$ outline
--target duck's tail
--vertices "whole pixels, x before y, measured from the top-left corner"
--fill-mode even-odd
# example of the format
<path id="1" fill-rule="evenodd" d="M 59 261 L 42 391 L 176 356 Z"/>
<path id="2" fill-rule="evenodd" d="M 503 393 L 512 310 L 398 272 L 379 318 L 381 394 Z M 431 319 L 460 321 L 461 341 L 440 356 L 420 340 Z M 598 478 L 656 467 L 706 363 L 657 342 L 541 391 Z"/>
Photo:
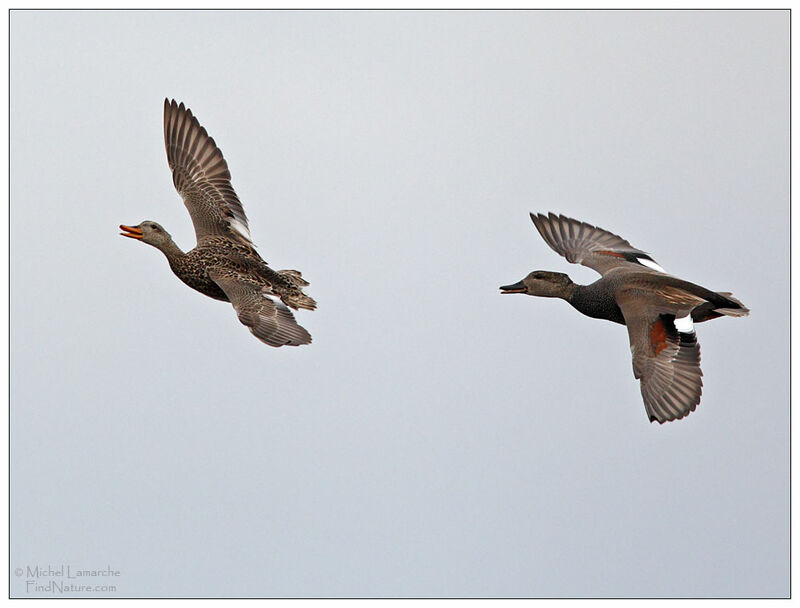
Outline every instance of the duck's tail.
<path id="1" fill-rule="evenodd" d="M 278 273 L 288 279 L 290 283 L 299 286 L 307 286 L 311 283 L 302 278 L 301 272 L 296 270 L 279 270 Z"/>
<path id="2" fill-rule="evenodd" d="M 692 320 L 695 322 L 701 322 L 716 318 L 723 316 L 742 317 L 749 315 L 749 309 L 729 292 L 715 292 L 716 298 L 712 301 L 708 301 L 694 309 L 692 312 Z"/>
<path id="3" fill-rule="evenodd" d="M 721 308 L 715 309 L 717 313 L 720 313 L 727 316 L 737 317 L 741 317 L 749 315 L 749 310 L 741 301 L 734 297 L 728 292 L 718 292 L 718 294 L 726 299 L 730 304 Z"/>
<path id="4" fill-rule="evenodd" d="M 298 290 L 298 292 L 290 294 L 284 298 L 285 303 L 293 308 L 298 309 L 300 308 L 308 310 L 316 310 L 317 304 L 315 300 L 309 296 Z"/>
<path id="5" fill-rule="evenodd" d="M 295 309 L 304 308 L 302 309 L 312 310 L 316 309 L 316 301 L 302 291 L 303 287 L 307 286 L 311 283 L 302 278 L 300 271 L 294 270 L 281 270 L 277 272 L 290 286 L 286 293 L 281 297 L 285 304 Z"/>

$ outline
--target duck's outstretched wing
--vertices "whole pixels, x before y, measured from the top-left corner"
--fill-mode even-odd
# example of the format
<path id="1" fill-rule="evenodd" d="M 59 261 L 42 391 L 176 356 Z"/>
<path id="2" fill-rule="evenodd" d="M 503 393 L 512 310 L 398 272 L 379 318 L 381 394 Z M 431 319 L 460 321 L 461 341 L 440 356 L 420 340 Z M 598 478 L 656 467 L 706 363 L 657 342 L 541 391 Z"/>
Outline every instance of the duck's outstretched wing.
<path id="1" fill-rule="evenodd" d="M 252 246 L 246 214 L 231 184 L 228 167 L 220 149 L 184 104 L 164 99 L 164 133 L 168 162 L 173 175 L 174 186 L 183 199 L 192 219 L 198 243 L 206 236 L 224 236 Z"/>
<path id="2" fill-rule="evenodd" d="M 648 268 L 660 272 L 665 272 L 646 252 L 635 248 L 627 241 L 612 233 L 584 222 L 551 213 L 547 215 L 530 213 L 531 218 L 538 231 L 549 246 L 559 254 L 566 258 L 568 262 L 581 264 L 604 274 L 613 268 L 634 266 L 640 269 Z"/>
<path id="3" fill-rule="evenodd" d="M 257 282 L 222 268 L 209 269 L 209 275 L 226 294 L 236 311 L 239 319 L 259 340 L 271 346 L 278 347 L 285 345 L 296 346 L 311 343 L 311 337 L 308 331 L 298 324 L 289 308 Z"/>
<path id="4" fill-rule="evenodd" d="M 633 363 L 634 376 L 640 380 L 641 392 L 649 420 L 661 423 L 682 418 L 694 411 L 700 401 L 702 390 L 702 372 L 700 366 L 700 347 L 694 331 L 684 326 L 680 332 L 675 324 L 676 317 L 683 317 L 701 300 L 691 295 L 674 290 L 672 294 L 674 301 L 669 304 L 657 303 L 642 295 L 637 289 L 617 294 L 617 301 L 623 314 L 628 330 Z"/>

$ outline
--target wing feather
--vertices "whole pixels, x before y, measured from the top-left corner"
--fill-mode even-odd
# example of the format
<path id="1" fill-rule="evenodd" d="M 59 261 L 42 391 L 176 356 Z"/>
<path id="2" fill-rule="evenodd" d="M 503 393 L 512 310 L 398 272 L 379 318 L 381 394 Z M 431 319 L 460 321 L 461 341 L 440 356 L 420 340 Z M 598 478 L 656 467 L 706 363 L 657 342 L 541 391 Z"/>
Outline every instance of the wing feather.
<path id="1" fill-rule="evenodd" d="M 173 175 L 174 186 L 183 199 L 192 219 L 198 243 L 204 238 L 212 236 L 224 236 L 252 246 L 247 217 L 243 207 L 230 182 L 230 172 L 220 149 L 184 104 L 164 99 L 164 134 L 168 162 Z"/>
<path id="2" fill-rule="evenodd" d="M 222 268 L 216 268 L 209 271 L 209 275 L 220 287 L 228 297 L 237 313 L 240 322 L 249 328 L 252 334 L 263 342 L 271 346 L 278 347 L 286 345 L 295 346 L 311 343 L 311 337 L 308 331 L 297 323 L 291 311 L 265 287 L 257 282 Z"/>
<path id="3" fill-rule="evenodd" d="M 531 218 L 540 235 L 552 249 L 572 263 L 578 263 L 591 268 L 603 274 L 614 268 L 635 266 L 640 269 L 657 270 L 652 268 L 653 260 L 647 253 L 631 246 L 629 242 L 614 234 L 590 224 L 552 213 L 547 215 L 530 213 Z"/>
<path id="4" fill-rule="evenodd" d="M 702 395 L 702 371 L 700 367 L 700 348 L 694 331 L 679 332 L 675 325 L 676 314 L 683 317 L 693 298 L 682 304 L 671 304 L 666 306 L 660 301 L 650 300 L 634 290 L 628 290 L 617 295 L 617 300 L 626 322 L 631 347 L 634 376 L 640 380 L 641 393 L 649 419 L 661 423 L 682 418 L 696 409 Z"/>

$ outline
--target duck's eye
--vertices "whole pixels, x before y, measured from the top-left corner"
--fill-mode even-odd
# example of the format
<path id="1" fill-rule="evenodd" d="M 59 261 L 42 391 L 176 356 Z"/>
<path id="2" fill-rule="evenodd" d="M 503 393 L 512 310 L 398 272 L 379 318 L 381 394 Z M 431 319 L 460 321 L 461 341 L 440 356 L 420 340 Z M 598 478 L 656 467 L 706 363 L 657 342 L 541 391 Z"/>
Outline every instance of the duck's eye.
<path id="1" fill-rule="evenodd" d="M 159 230 L 158 226 L 154 225 L 150 227 L 152 228 L 152 229 L 157 231 Z"/>

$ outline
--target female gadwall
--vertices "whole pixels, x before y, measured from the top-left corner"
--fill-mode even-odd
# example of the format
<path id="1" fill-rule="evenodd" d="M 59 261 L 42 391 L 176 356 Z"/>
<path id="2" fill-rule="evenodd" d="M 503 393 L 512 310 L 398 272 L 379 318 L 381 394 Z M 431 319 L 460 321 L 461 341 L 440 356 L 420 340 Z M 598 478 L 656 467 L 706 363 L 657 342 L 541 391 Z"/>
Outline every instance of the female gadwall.
<path id="1" fill-rule="evenodd" d="M 627 326 L 632 354 L 634 375 L 640 382 L 643 399 L 650 421 L 664 422 L 683 418 L 695 409 L 700 400 L 702 388 L 699 345 L 692 324 L 726 315 L 734 317 L 746 316 L 750 311 L 729 293 L 713 291 L 669 275 L 646 253 L 633 247 L 624 239 L 600 228 L 552 212 L 548 216 L 530 214 L 535 226 L 548 245 L 571 263 L 578 263 L 600 272 L 602 278 L 589 285 L 576 285 L 566 274 L 546 271 L 533 271 L 519 283 L 500 287 L 503 292 L 562 298 L 588 317 L 610 320 Z"/>
<path id="2" fill-rule="evenodd" d="M 136 226 L 121 225 L 122 235 L 139 240 L 155 247 L 164 253 L 174 274 L 188 286 L 214 299 L 231 302 L 240 320 L 261 341 L 272 346 L 309 344 L 312 336 L 298 324 L 289 308 L 314 310 L 316 302 L 302 292 L 302 287 L 309 284 L 297 270 L 272 270 L 256 251 L 251 239 L 245 212 L 231 184 L 227 164 L 215 142 L 183 103 L 164 100 L 164 129 L 167 157 L 172 172 L 174 185 L 187 207 L 195 229 L 197 246 L 185 254 L 174 242 L 169 234 L 156 222 L 145 221 Z"/>

